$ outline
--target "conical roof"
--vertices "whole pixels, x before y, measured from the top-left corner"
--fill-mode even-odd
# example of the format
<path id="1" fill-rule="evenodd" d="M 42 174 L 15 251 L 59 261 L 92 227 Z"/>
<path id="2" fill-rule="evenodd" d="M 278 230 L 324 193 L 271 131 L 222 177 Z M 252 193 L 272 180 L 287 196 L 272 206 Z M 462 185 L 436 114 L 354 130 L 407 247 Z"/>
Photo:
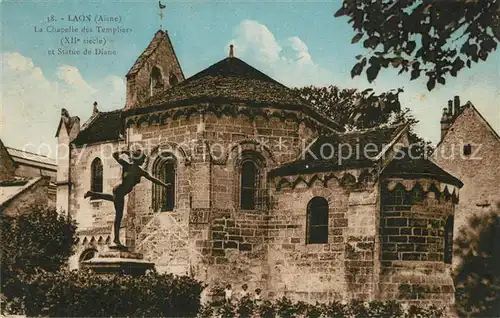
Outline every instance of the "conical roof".
<path id="1" fill-rule="evenodd" d="M 337 130 L 344 130 L 338 124 L 320 115 L 310 108 L 310 104 L 296 92 L 239 59 L 235 57 L 228 57 L 214 64 L 171 88 L 148 99 L 144 102 L 136 106 L 126 113 L 140 113 L 173 107 L 194 105 L 200 103 L 220 103 L 224 104 L 239 103 L 251 106 L 269 107 L 302 111 L 321 122 Z"/>
<path id="2" fill-rule="evenodd" d="M 457 186 L 460 188 L 464 185 L 459 179 L 447 172 L 431 161 L 425 158 L 412 158 L 409 148 L 403 148 L 402 151 L 403 156 L 401 158 L 395 157 L 384 169 L 382 173 L 385 177 L 406 178 L 412 179 L 429 178 Z"/>

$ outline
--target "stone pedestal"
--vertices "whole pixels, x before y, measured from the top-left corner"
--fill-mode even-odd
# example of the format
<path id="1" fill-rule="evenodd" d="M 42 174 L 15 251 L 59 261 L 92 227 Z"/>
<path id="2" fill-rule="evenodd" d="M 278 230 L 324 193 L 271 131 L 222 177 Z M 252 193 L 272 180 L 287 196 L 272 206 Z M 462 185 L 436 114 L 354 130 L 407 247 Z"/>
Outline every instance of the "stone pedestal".
<path id="1" fill-rule="evenodd" d="M 111 246 L 103 252 L 99 252 L 98 256 L 83 262 L 83 267 L 91 269 L 98 274 L 125 274 L 135 276 L 144 275 L 147 270 L 154 269 L 154 263 L 144 260 L 142 254 L 133 252 L 126 247 Z"/>

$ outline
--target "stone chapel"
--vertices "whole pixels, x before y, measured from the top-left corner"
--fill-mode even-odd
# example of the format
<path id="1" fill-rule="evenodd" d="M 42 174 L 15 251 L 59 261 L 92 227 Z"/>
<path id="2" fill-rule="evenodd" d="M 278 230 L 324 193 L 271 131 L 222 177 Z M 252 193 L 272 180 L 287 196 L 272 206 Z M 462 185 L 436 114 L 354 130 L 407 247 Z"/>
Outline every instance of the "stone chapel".
<path id="1" fill-rule="evenodd" d="M 267 297 L 289 297 L 312 302 L 357 298 L 369 300 L 400 299 L 437 304 L 451 304 L 454 300 L 454 289 L 450 271 L 452 259 L 453 220 L 462 182 L 431 161 L 409 157 L 408 127 L 404 125 L 350 132 L 314 110 L 308 103 L 290 89 L 236 57 L 231 46 L 229 56 L 186 79 L 167 32 L 160 30 L 127 73 L 126 103 L 122 109 L 101 113 L 96 103 L 90 118 L 84 123 L 63 109 L 57 135 L 60 146 L 68 146 L 68 154 L 59 154 L 57 177 L 57 207 L 78 221 L 78 250 L 70 263 L 70 268 L 76 268 L 110 243 L 114 210 L 112 202 L 83 199 L 86 190 L 109 193 L 121 176 L 120 166 L 112 156 L 113 152 L 140 147 L 149 155 L 143 168 L 171 185 L 167 188 L 161 188 L 143 180 L 126 199 L 122 241 L 154 263 L 158 271 L 190 275 L 209 284 L 232 284 L 236 289 L 245 282 L 251 291 L 259 286 Z M 360 151 L 368 145 L 371 153 Z"/>

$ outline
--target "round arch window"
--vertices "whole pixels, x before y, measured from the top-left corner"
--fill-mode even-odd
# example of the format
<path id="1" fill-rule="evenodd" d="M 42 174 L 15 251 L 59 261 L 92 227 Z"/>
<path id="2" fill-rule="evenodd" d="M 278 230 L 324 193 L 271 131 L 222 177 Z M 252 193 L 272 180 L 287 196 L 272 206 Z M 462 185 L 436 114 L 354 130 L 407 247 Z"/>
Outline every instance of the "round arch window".
<path id="1" fill-rule="evenodd" d="M 173 86 L 177 84 L 178 83 L 178 79 L 175 75 L 171 73 L 169 77 L 169 82 L 170 86 Z"/>

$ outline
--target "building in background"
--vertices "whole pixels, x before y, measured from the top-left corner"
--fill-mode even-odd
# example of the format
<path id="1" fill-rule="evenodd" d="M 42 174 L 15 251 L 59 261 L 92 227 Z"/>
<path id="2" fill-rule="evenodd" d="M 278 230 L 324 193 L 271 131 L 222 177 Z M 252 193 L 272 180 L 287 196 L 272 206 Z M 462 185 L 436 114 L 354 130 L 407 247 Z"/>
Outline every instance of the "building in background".
<path id="1" fill-rule="evenodd" d="M 54 159 L 12 148 L 6 147 L 0 139 L 0 206 L 4 214 L 15 215 L 22 212 L 32 204 L 41 205 L 55 206 L 56 196 L 55 186 L 57 167 Z"/>
<path id="2" fill-rule="evenodd" d="M 9 154 L 12 158 L 16 167 L 14 174 L 20 177 L 28 177 L 46 176 L 50 178 L 51 182 L 55 184 L 57 171 L 57 167 L 56 160 L 45 156 L 9 147 L 6 147 Z"/>
<path id="3" fill-rule="evenodd" d="M 456 207 L 455 216 L 454 232 L 459 233 L 460 229 L 468 226 L 470 218 L 475 215 L 483 215 L 492 209 L 496 209 L 496 205 L 500 200 L 500 192 L 499 188 L 500 180 L 500 137 L 471 102 L 461 105 L 459 96 L 455 96 L 454 100 L 449 101 L 441 119 L 441 139 L 432 156 L 432 160 L 461 180 L 464 185 L 460 192 L 460 204 Z M 455 258 L 454 265 L 460 260 Z"/>

